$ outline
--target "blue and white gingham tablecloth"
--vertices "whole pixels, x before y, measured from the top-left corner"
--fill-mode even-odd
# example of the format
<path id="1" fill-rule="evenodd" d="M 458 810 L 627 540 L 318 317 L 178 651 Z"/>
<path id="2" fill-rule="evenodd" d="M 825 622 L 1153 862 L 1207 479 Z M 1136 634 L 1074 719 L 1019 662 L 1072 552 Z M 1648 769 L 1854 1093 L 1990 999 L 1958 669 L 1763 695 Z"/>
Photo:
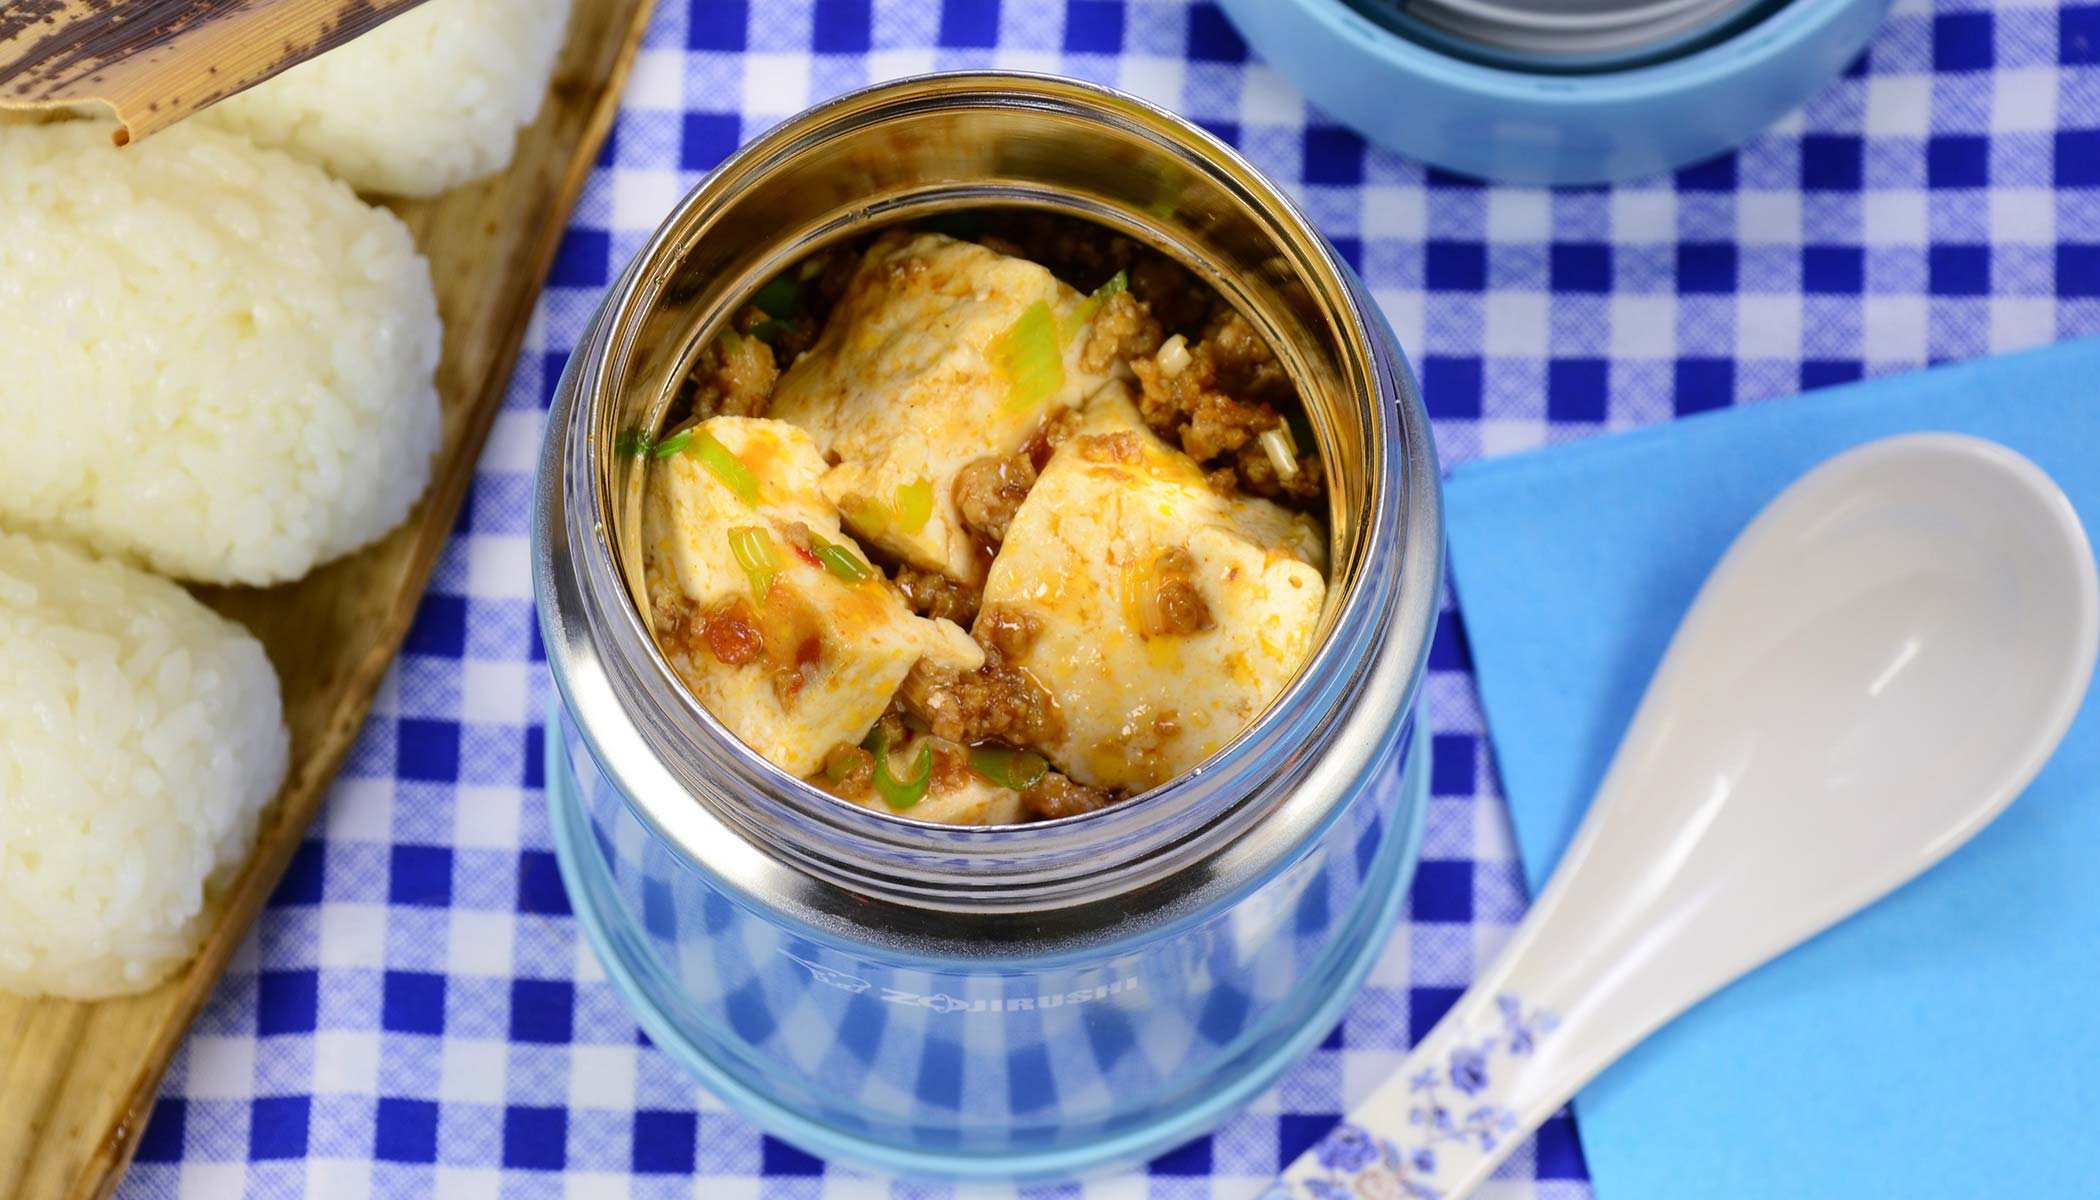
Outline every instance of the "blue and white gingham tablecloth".
<path id="1" fill-rule="evenodd" d="M 1063 72 L 1131 90 L 1202 122 L 1287 184 L 1369 282 L 1418 368 L 1446 462 L 1515 450 L 1852 379 L 2100 332 L 2100 2 L 1904 0 L 1862 61 L 1806 109 L 1736 155 L 1636 186 L 1558 192 L 1477 185 L 1378 152 L 1324 119 L 1251 55 L 1212 4 L 1155 0 L 661 0 L 612 138 L 586 187 L 456 532 L 404 651 L 319 821 L 170 1071 L 123 1196 L 687 1196 L 704 1198 L 950 1197 L 952 1188 L 870 1180 L 763 1137 L 644 1042 L 576 931 L 549 850 L 540 761 L 549 689 L 528 591 L 527 516 L 544 403 L 597 295 L 675 202 L 739 142 L 816 100 L 877 80 L 934 69 L 995 66 Z M 1340 1030 L 1253 1108 L 1138 1175 L 1026 1194 L 1103 1200 L 1247 1197 L 1385 1074 L 1502 941 L 1525 905 L 1456 613 L 1445 613 L 1425 687 L 1436 734 L 1433 797 L 1411 914 Z M 1485 1198 L 1567 1200 L 1589 1195 L 1576 1129 L 1564 1116 L 1512 1159 Z"/>

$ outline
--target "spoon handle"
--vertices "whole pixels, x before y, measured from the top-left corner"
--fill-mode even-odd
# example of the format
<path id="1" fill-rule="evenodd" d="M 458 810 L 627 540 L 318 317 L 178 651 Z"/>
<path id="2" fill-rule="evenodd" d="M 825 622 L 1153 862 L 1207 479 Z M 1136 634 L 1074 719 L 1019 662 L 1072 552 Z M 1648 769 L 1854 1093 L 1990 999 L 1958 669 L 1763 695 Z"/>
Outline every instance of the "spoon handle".
<path id="1" fill-rule="evenodd" d="M 1455 1200 L 1473 1190 L 1538 1125 L 1559 1110 L 1597 1067 L 1582 1071 L 1556 1050 L 1565 1026 L 1557 1011 L 1484 979 L 1467 992 L 1410 1054 L 1399 1069 L 1322 1141 L 1289 1166 L 1264 1200 Z"/>
<path id="2" fill-rule="evenodd" d="M 1727 788 L 1700 795 L 1684 762 L 1653 726 L 1675 710 L 1682 673 L 1664 666 L 1633 725 L 1595 801 L 1544 890 L 1498 956 L 1403 1062 L 1330 1136 L 1291 1164 L 1263 1200 L 1459 1200 L 1591 1078 L 1654 1030 L 1718 988 L 1844 914 L 1811 906 L 1775 921 L 1776 902 L 1758 885 L 1766 873 L 1742 869 L 1743 841 L 1726 811 Z M 1680 817 L 1672 800 L 1686 796 L 1691 817 Z"/>
<path id="3" fill-rule="evenodd" d="M 1501 952 L 1383 1085 L 1357 1106 L 1330 1136 L 1291 1165 L 1263 1200 L 1459 1200 L 1593 1076 L 1657 1028 L 1716 989 L 1842 915 L 1820 912 L 1780 929 L 1769 917 L 1773 902 L 1754 886 L 1760 875 L 1731 866 L 1728 831 L 1723 791 L 1691 803 L 1691 819 L 1672 817 L 1668 798 L 1697 794 L 1667 746 L 1620 755 L 1551 879 Z M 1656 745 L 1652 723 L 1672 711 L 1679 674 L 1666 666 L 1638 715 L 1626 739 L 1634 748 Z"/>

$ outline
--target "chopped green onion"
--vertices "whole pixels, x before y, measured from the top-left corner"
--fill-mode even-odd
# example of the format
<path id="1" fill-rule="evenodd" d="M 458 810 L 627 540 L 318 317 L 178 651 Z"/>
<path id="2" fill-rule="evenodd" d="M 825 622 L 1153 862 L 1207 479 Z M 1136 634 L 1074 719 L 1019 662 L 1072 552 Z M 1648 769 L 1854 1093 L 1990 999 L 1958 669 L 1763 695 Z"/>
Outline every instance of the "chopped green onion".
<path id="1" fill-rule="evenodd" d="M 1192 362 L 1192 356 L 1188 349 L 1186 337 L 1176 333 L 1166 341 L 1155 355 L 1154 361 L 1163 376 L 1170 379 L 1179 375 Z"/>
<path id="2" fill-rule="evenodd" d="M 833 576 L 850 583 L 871 578 L 873 569 L 855 557 L 851 551 L 842 546 L 829 542 L 813 532 L 810 536 L 813 553 Z"/>
<path id="3" fill-rule="evenodd" d="M 915 534 L 925 527 L 933 512 L 933 483 L 922 477 L 911 483 L 899 485 L 893 489 L 893 499 L 887 504 L 874 498 L 858 495 L 848 497 L 843 507 L 847 517 L 858 533 L 870 538 L 880 538 L 893 527 L 905 534 Z"/>
<path id="4" fill-rule="evenodd" d="M 899 781 L 891 773 L 888 754 L 889 746 L 878 734 L 876 740 L 873 782 L 877 791 L 892 809 L 902 810 L 912 807 L 925 797 L 930 787 L 932 764 L 932 744 L 923 741 L 914 762 L 912 778 Z"/>
<path id="5" fill-rule="evenodd" d="M 783 275 L 775 278 L 762 287 L 754 297 L 753 303 L 770 317 L 783 318 L 795 312 L 798 306 L 800 286 L 796 280 Z M 754 335 L 763 337 L 754 330 Z"/>
<path id="6" fill-rule="evenodd" d="M 1073 337 L 1099 314 L 1101 310 L 1113 296 L 1128 289 L 1127 271 L 1120 270 L 1076 306 L 1067 323 L 1064 331 L 1067 338 Z"/>
<path id="7" fill-rule="evenodd" d="M 1011 790 L 1022 791 L 1036 783 L 1047 773 L 1048 763 L 1042 756 L 1031 751 L 1019 751 L 992 743 L 973 747 L 969 750 L 969 765 L 974 772 Z"/>
<path id="8" fill-rule="evenodd" d="M 1014 751 L 1009 747 L 993 744 L 971 746 L 968 752 L 968 762 L 972 771 L 995 782 L 1003 782 Z"/>
<path id="9" fill-rule="evenodd" d="M 1041 780 L 1048 772 L 1048 763 L 1041 755 L 1028 751 L 1022 751 L 1016 755 L 1009 773 L 1008 786 L 1015 790 L 1025 790 Z"/>
<path id="10" fill-rule="evenodd" d="M 933 486 L 930 480 L 921 478 L 912 483 L 897 486 L 895 508 L 898 529 L 908 535 L 922 530 L 930 518 L 933 506 Z"/>
<path id="11" fill-rule="evenodd" d="M 753 337 L 770 344 L 782 334 L 792 332 L 795 327 L 791 322 L 777 318 L 771 318 L 760 323 L 751 330 L 749 336 Z"/>
<path id="12" fill-rule="evenodd" d="M 1299 472 L 1295 449 L 1288 425 L 1280 425 L 1264 431 L 1258 437 L 1258 442 L 1267 456 L 1279 479 L 1287 481 L 1296 477 Z"/>
<path id="13" fill-rule="evenodd" d="M 847 514 L 853 523 L 868 537 L 877 538 L 889 529 L 892 518 L 892 510 L 879 502 L 865 497 L 858 497 L 853 500 Z"/>
<path id="14" fill-rule="evenodd" d="M 1064 386 L 1065 377 L 1057 322 L 1047 302 L 1038 300 L 1026 308 L 1009 330 L 993 343 L 990 356 L 994 365 L 1008 382 L 1008 395 L 1005 407 L 1010 411 L 1027 411 L 1040 405 Z"/>
<path id="15" fill-rule="evenodd" d="M 1175 572 L 1170 569 L 1170 552 L 1162 549 L 1145 558 L 1125 564 L 1122 577 L 1124 614 L 1132 629 L 1142 638 L 1150 639 L 1169 633 L 1169 624 L 1162 601 L 1162 591 Z"/>
<path id="16" fill-rule="evenodd" d="M 757 527 L 738 527 L 729 531 L 728 538 L 734 556 L 747 575 L 755 595 L 761 604 L 765 602 L 780 568 L 780 559 L 772 539 L 765 530 Z"/>
<path id="17" fill-rule="evenodd" d="M 1301 406 L 1292 406 L 1283 413 L 1287 425 L 1291 432 L 1295 446 L 1317 445 L 1317 437 L 1308 417 Z"/>
<path id="18" fill-rule="evenodd" d="M 834 784 L 842 784 L 851 773 L 857 764 L 855 757 L 849 752 L 835 753 L 827 758 L 824 769 L 826 777 Z"/>
<path id="19" fill-rule="evenodd" d="M 743 339 L 734 328 L 724 326 L 717 338 L 726 353 L 737 353 L 742 349 Z"/>
<path id="20" fill-rule="evenodd" d="M 668 458 L 684 449 L 693 440 L 694 432 L 691 428 L 673 435 L 656 444 L 653 453 L 656 458 Z"/>
<path id="21" fill-rule="evenodd" d="M 652 446 L 652 438 L 648 432 L 637 427 L 625 430 L 617 435 L 614 445 L 616 454 L 626 457 L 643 457 L 650 453 Z"/>
<path id="22" fill-rule="evenodd" d="M 747 506 L 756 507 L 759 499 L 760 487 L 758 479 L 737 456 L 706 430 L 695 430 L 690 449 L 700 458 L 703 465 L 727 487 Z"/>

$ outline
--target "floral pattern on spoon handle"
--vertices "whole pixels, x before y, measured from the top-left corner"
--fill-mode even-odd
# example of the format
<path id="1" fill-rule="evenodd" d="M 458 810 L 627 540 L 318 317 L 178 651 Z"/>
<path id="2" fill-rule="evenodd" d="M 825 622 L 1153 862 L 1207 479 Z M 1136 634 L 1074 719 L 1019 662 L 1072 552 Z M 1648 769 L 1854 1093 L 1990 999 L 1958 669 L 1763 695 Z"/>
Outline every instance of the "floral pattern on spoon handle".
<path id="1" fill-rule="evenodd" d="M 1526 1007 L 1518 997 L 1505 994 L 1494 997 L 1493 1018 L 1453 1011 L 1410 1055 L 1398 1078 L 1358 1111 L 1375 1111 L 1382 1119 L 1378 1130 L 1345 1121 L 1286 1171 L 1261 1200 L 1449 1200 L 1490 1170 L 1507 1152 L 1504 1142 L 1527 1129 L 1513 1101 L 1515 1080 L 1541 1043 L 1558 1029 L 1559 1019 L 1552 1012 Z M 1404 1112 L 1396 1112 L 1385 1094 L 1404 1086 Z"/>

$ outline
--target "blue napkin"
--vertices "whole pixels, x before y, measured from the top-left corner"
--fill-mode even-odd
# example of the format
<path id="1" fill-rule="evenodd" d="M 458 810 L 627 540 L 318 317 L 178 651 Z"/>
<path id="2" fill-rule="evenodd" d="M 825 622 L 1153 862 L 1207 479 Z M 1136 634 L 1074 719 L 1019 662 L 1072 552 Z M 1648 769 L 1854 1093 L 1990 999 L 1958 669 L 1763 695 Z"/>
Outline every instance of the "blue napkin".
<path id="1" fill-rule="evenodd" d="M 1606 1071 L 1577 1097 L 1576 1112 L 1599 1200 L 1754 1200 L 2100 1196 L 2100 703 L 2089 698 L 2054 760 L 1999 820 L 1921 880 L 1708 999 Z M 2033 459 L 2065 489 L 2089 531 L 2100 531 L 2100 338 L 1913 375 L 1886 378 L 1455 469 L 1448 484 L 1449 528 L 1455 581 L 1518 844 L 1535 895 L 1572 835 L 1678 621 L 1722 551 L 1763 505 L 1812 466 L 1855 444 L 1904 431 L 1953 430 L 1998 441 Z"/>

